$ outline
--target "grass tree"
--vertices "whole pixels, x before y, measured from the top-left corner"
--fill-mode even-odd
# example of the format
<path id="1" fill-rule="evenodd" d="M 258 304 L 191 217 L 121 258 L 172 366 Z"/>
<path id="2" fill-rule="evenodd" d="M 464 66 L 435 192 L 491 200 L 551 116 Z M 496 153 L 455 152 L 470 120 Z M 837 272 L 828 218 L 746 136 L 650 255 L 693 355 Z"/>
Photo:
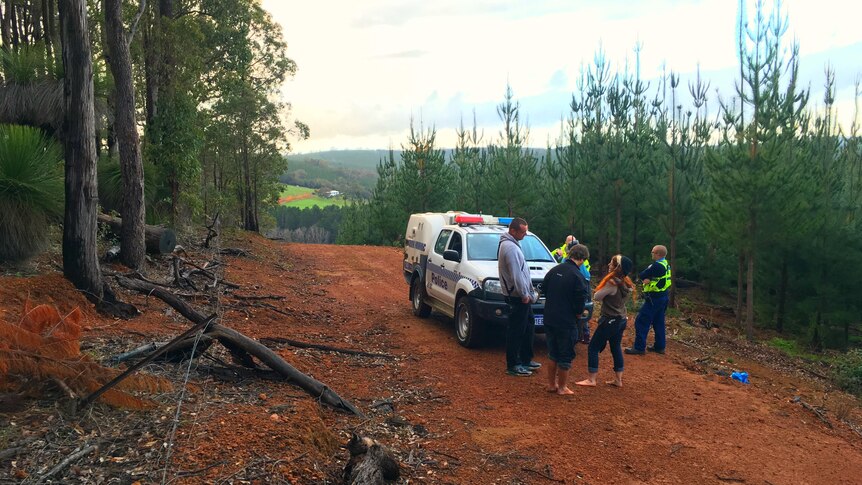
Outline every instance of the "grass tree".
<path id="1" fill-rule="evenodd" d="M 0 228 L 0 260 L 16 261 L 25 259 L 37 253 L 44 245 L 47 239 L 49 222 L 61 218 L 63 211 L 63 200 L 61 196 L 63 188 L 62 152 L 59 145 L 37 128 L 15 125 L 0 125 Z"/>

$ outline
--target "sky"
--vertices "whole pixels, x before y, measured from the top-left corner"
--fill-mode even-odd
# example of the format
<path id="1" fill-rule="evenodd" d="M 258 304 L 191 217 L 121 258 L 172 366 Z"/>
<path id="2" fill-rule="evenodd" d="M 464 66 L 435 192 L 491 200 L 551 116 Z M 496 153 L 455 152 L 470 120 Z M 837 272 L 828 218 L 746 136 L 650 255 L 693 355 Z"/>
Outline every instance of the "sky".
<path id="1" fill-rule="evenodd" d="M 634 65 L 636 45 L 640 45 L 640 75 L 655 89 L 664 69 L 679 73 L 683 86 L 694 79 L 698 66 L 702 77 L 711 82 L 709 105 L 714 114 L 718 109 L 718 96 L 730 98 L 738 65 L 736 57 L 736 24 L 738 0 L 327 0 L 306 1 L 262 0 L 262 5 L 282 27 L 289 55 L 298 65 L 296 75 L 282 86 L 283 100 L 291 104 L 291 116 L 309 125 L 312 136 L 307 140 L 291 140 L 293 154 L 336 149 L 398 149 L 407 142 L 410 125 L 436 129 L 438 146 L 446 148 L 455 145 L 455 131 L 461 124 L 470 129 L 474 118 L 485 143 L 499 139 L 501 124 L 495 108 L 503 101 L 508 83 L 520 108 L 522 120 L 530 129 L 529 145 L 543 147 L 557 139 L 582 70 L 593 63 L 596 53 L 602 50 L 615 73 Z M 811 106 L 823 105 L 824 68 L 830 64 L 835 71 L 838 120 L 849 126 L 855 114 L 855 84 L 862 74 L 862 2 L 845 0 L 783 0 L 790 25 L 784 39 L 799 41 L 801 78 L 811 89 Z M 754 2 L 748 0 L 748 13 L 753 12 Z"/>

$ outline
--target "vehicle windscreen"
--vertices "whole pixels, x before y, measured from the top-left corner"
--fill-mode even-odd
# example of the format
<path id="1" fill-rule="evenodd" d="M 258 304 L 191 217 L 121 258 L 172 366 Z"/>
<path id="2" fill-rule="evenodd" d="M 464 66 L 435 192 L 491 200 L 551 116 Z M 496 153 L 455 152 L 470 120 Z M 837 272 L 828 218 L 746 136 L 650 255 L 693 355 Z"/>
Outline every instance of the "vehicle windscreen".
<path id="1" fill-rule="evenodd" d="M 480 233 L 478 234 L 467 234 L 467 251 L 468 259 L 473 260 L 496 261 L 500 239 L 500 235 L 495 233 Z M 526 261 L 543 262 L 553 262 L 554 260 L 550 253 L 535 235 L 529 234 L 519 243 L 524 253 Z"/>

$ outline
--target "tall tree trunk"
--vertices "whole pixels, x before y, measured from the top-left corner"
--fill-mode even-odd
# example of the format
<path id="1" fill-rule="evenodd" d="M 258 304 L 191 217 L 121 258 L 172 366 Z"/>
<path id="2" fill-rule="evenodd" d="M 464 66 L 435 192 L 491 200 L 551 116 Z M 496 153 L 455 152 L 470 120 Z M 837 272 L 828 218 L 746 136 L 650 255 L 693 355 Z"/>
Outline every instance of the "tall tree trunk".
<path id="1" fill-rule="evenodd" d="M 43 39 L 43 34 L 42 21 L 43 17 L 42 12 L 42 0 L 34 0 L 31 2 L 30 13 L 30 22 L 32 26 L 32 31 L 33 33 L 32 38 L 35 43 Z"/>
<path id="2" fill-rule="evenodd" d="M 121 215 L 123 221 L 121 233 L 121 249 L 120 260 L 128 267 L 138 269 L 143 266 L 145 255 L 145 218 L 143 166 L 138 133 L 135 121 L 135 104 L 130 53 L 125 31 L 122 21 L 122 0 L 104 0 L 106 35 L 110 66 L 115 82 L 116 91 L 114 129 L 119 147 L 119 154 L 122 177 L 123 199 Z"/>
<path id="3" fill-rule="evenodd" d="M 743 304 L 744 299 L 743 298 L 745 285 L 744 281 L 745 267 L 745 252 L 741 247 L 739 250 L 737 282 L 737 299 L 735 313 L 735 324 L 737 327 L 741 325 L 742 320 Z"/>
<path id="4" fill-rule="evenodd" d="M 244 188 L 244 229 L 250 231 L 259 231 L 254 219 L 253 202 L 253 194 L 252 194 L 250 158 L 247 136 L 244 136 L 242 142 L 241 153 L 243 166 Z"/>
<path id="5" fill-rule="evenodd" d="M 9 4 L 9 0 L 4 5 L 0 5 L 0 42 L 2 42 L 3 47 L 8 48 L 11 46 L 11 34 Z"/>
<path id="6" fill-rule="evenodd" d="M 86 6 L 86 0 L 65 0 L 59 3 L 63 49 L 65 114 L 62 132 L 65 148 L 65 211 L 63 233 L 63 263 L 64 275 L 92 301 L 101 302 L 103 295 L 103 288 L 97 253 L 97 184 L 93 76 Z"/>
<path id="7" fill-rule="evenodd" d="M 788 281 L 788 268 L 787 255 L 782 253 L 782 260 L 780 270 L 780 276 L 777 307 L 776 314 L 776 329 L 778 333 L 783 333 L 786 313 L 786 304 Z"/>
<path id="8" fill-rule="evenodd" d="M 158 72 L 158 39 L 156 22 L 146 24 L 142 31 L 144 47 L 144 71 L 146 87 L 145 93 L 146 119 L 146 123 L 147 127 L 152 127 L 157 114 L 158 94 L 158 87 L 159 83 Z"/>
<path id="9" fill-rule="evenodd" d="M 19 35 L 18 22 L 16 12 L 16 6 L 14 0 L 6 0 L 6 10 L 9 22 L 10 28 L 10 32 L 11 44 L 16 50 L 19 45 L 20 39 Z"/>
<path id="10" fill-rule="evenodd" d="M 754 249 L 748 249 L 748 258 L 746 298 L 746 337 L 751 342 L 754 338 L 753 327 L 754 329 L 754 274 L 755 268 L 754 253 Z"/>
<path id="11" fill-rule="evenodd" d="M 55 62 L 60 63 L 59 56 L 57 54 L 57 50 L 60 45 L 59 34 L 59 30 L 56 23 L 57 16 L 55 7 L 58 3 L 54 0 L 47 0 L 47 19 L 46 26 L 47 32 L 46 41 L 50 41 L 52 54 Z"/>

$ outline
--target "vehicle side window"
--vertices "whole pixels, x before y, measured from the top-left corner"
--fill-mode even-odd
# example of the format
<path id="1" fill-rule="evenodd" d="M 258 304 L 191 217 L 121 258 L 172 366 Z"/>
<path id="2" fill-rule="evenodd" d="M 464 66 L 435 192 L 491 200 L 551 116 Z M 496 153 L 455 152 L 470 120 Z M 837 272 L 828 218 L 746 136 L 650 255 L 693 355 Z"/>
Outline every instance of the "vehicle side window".
<path id="1" fill-rule="evenodd" d="M 448 249 L 457 251 L 462 256 L 462 238 L 460 233 L 454 232 L 449 242 Z"/>
<path id="2" fill-rule="evenodd" d="M 437 240 L 434 248 L 434 252 L 441 255 L 445 251 L 446 247 L 449 237 L 452 232 L 453 231 L 449 229 L 444 229 L 446 230 L 442 230 Z"/>

